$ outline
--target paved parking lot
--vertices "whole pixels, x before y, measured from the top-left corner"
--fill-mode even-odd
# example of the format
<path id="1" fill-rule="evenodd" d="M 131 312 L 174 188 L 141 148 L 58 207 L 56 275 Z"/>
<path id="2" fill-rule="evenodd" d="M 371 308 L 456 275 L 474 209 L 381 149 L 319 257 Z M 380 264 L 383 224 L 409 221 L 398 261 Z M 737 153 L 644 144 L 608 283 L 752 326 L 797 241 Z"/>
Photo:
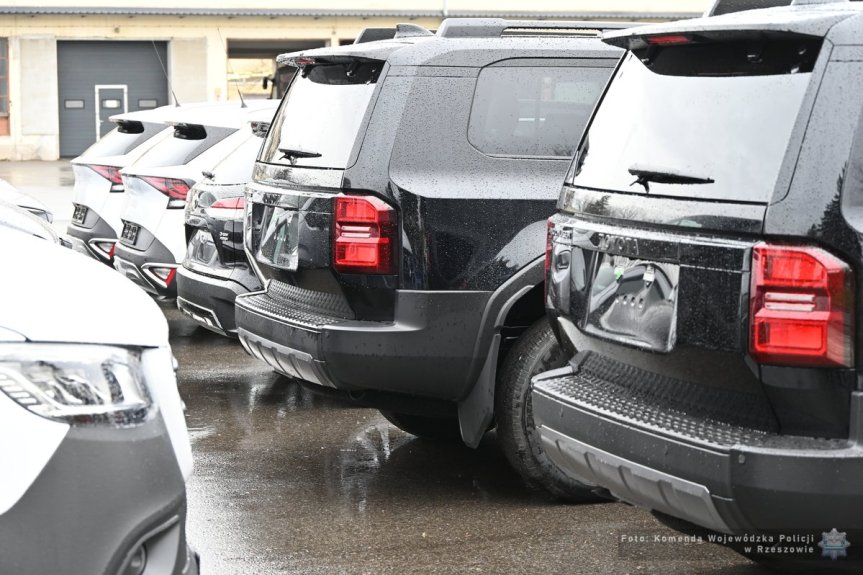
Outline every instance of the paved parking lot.
<path id="1" fill-rule="evenodd" d="M 161 305 L 171 327 L 171 341 L 180 364 L 179 386 L 187 406 L 196 466 L 189 488 L 189 538 L 202 555 L 202 572 L 208 575 L 291 573 L 309 574 L 504 573 L 633 573 L 753 575 L 764 572 L 727 550 L 707 543 L 653 542 L 655 536 L 680 537 L 643 511 L 621 504 L 563 505 L 526 490 L 507 465 L 490 433 L 478 450 L 417 440 L 390 426 L 376 411 L 357 408 L 313 395 L 297 384 L 273 374 L 266 365 L 246 356 L 239 344 L 195 327 L 168 304 Z M 0 176 L 54 208 L 57 228 L 63 231 L 71 213 L 71 173 L 66 162 L 0 163 Z M 622 538 L 645 537 L 647 542 L 621 543 Z"/>

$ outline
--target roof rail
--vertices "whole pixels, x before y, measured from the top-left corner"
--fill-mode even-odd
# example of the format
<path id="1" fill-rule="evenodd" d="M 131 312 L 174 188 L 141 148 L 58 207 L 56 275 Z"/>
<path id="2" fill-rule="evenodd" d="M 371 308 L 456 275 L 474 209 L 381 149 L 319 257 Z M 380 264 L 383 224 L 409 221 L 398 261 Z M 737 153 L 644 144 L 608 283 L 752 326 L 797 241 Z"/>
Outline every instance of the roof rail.
<path id="1" fill-rule="evenodd" d="M 375 41 L 391 39 L 395 37 L 397 32 L 396 28 L 364 28 L 356 38 L 353 43 L 358 44 Z"/>
<path id="2" fill-rule="evenodd" d="M 610 29 L 624 29 L 632 27 L 634 23 L 587 21 L 563 21 L 547 20 L 543 21 L 525 20 L 508 20 L 497 18 L 451 18 L 443 21 L 437 32 L 438 37 L 451 38 L 493 38 L 502 36 L 507 31 L 511 31 L 515 34 L 539 35 L 543 32 L 551 35 L 564 34 L 568 32 L 581 33 L 592 31 L 599 32 Z"/>
<path id="3" fill-rule="evenodd" d="M 416 37 L 431 36 L 434 34 L 424 27 L 418 25 L 405 23 L 397 24 L 396 28 L 395 39 Z"/>

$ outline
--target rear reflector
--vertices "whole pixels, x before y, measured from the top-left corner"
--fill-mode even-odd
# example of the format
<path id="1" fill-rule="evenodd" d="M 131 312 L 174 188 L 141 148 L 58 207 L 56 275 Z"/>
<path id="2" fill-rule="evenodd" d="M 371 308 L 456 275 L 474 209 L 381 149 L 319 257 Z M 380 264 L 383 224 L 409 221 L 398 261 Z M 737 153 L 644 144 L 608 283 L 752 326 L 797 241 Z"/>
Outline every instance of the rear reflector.
<path id="1" fill-rule="evenodd" d="M 162 193 L 173 199 L 186 200 L 190 187 L 188 183 L 180 179 L 151 176 L 140 176 L 141 179 Z"/>
<path id="2" fill-rule="evenodd" d="M 691 42 L 690 38 L 684 35 L 659 35 L 655 36 L 649 36 L 645 38 L 646 42 L 650 45 L 676 45 L 687 44 Z"/>
<path id="3" fill-rule="evenodd" d="M 176 274 L 176 267 L 163 267 L 158 265 L 144 264 L 141 270 L 163 288 L 168 288 L 172 283 Z"/>
<path id="4" fill-rule="evenodd" d="M 852 367 L 854 363 L 854 297 L 852 272 L 848 265 L 831 254 L 817 247 L 771 245 L 764 243 L 754 246 L 750 296 L 750 354 L 762 364 L 840 367 Z"/>
<path id="5" fill-rule="evenodd" d="M 113 184 L 118 185 L 122 185 L 122 179 L 120 173 L 120 168 L 115 166 L 99 165 L 88 165 L 88 167 Z"/>
<path id="6" fill-rule="evenodd" d="M 227 198 L 219 200 L 213 203 L 210 207 L 212 208 L 221 209 L 240 210 L 244 209 L 245 205 L 245 200 L 244 196 L 239 196 L 237 197 Z"/>
<path id="7" fill-rule="evenodd" d="M 344 273 L 395 274 L 394 256 L 397 237 L 396 212 L 387 204 L 375 196 L 336 196 L 334 208 L 334 269 Z"/>

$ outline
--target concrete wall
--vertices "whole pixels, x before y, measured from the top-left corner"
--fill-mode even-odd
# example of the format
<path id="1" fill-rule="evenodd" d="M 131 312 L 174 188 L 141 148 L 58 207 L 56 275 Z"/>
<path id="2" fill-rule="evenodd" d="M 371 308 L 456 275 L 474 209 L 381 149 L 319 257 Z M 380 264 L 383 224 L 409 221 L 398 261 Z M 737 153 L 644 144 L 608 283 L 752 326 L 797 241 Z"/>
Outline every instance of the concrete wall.
<path id="1" fill-rule="evenodd" d="M 58 88 L 56 40 L 53 36 L 26 35 L 10 38 L 10 136 L 0 139 L 0 154 L 9 159 L 38 159 L 45 160 L 56 159 L 59 153 Z"/>

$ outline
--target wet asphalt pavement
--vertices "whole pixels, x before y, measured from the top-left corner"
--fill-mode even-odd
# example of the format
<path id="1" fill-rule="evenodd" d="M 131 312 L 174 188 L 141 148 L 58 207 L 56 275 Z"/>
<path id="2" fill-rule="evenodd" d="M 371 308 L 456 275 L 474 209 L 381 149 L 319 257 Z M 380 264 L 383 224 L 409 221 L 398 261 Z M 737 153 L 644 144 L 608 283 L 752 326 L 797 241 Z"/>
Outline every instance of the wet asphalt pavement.
<path id="1" fill-rule="evenodd" d="M 359 408 L 311 393 L 297 383 L 272 373 L 268 366 L 246 355 L 238 343 L 197 328 L 169 306 L 162 306 L 171 324 L 173 349 L 180 363 L 179 386 L 187 407 L 196 467 L 189 488 L 189 535 L 202 557 L 203 573 L 210 575 L 280 573 L 316 574 L 549 573 L 657 573 L 750 575 L 764 572 L 732 552 L 713 545 L 617 545 L 622 535 L 675 535 L 643 511 L 618 503 L 563 505 L 525 488 L 506 462 L 491 433 L 475 452 L 460 445 L 421 441 L 394 428 L 374 410 Z"/>
<path id="2" fill-rule="evenodd" d="M 171 343 L 179 362 L 178 383 L 185 402 L 196 467 L 188 485 L 188 536 L 201 555 L 203 575 L 336 574 L 608 574 L 644 573 L 718 575 L 753 575 L 766 573 L 727 549 L 705 543 L 650 543 L 655 536 L 677 536 L 644 511 L 618 503 L 564 506 L 524 487 L 496 446 L 493 431 L 475 451 L 456 444 L 431 443 L 415 439 L 391 426 L 374 410 L 358 408 L 314 395 L 296 383 L 276 375 L 266 365 L 246 355 L 240 344 L 197 327 L 170 304 L 161 304 L 171 328 Z M 63 233 L 70 217 L 72 175 L 68 162 L 0 162 L 0 176 L 47 204 L 55 212 L 55 227 Z M 649 543 L 620 544 L 621 537 L 645 537 Z"/>

